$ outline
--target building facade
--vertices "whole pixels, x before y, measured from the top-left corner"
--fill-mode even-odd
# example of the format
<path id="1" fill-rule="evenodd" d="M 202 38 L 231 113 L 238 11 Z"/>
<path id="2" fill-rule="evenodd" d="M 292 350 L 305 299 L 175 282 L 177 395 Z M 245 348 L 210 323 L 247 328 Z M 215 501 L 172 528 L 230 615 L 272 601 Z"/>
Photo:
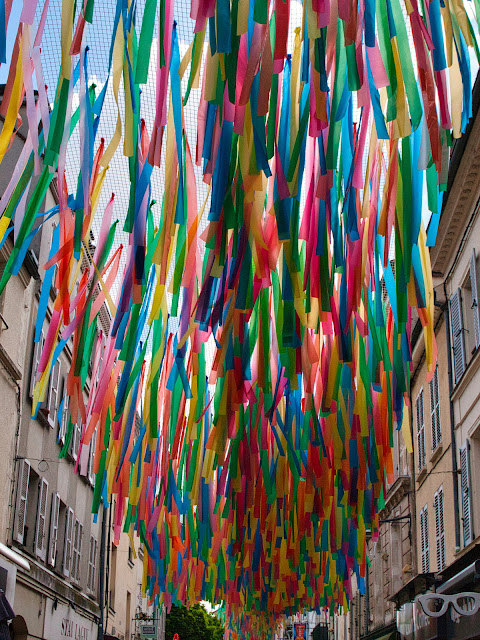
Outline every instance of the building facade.
<path id="1" fill-rule="evenodd" d="M 432 378 L 428 381 L 423 336 L 418 325 L 413 333 L 412 418 L 415 455 L 412 480 L 415 493 L 415 539 L 417 552 L 413 579 L 396 595 L 397 621 L 401 638 L 467 640 L 480 638 L 480 614 L 473 609 L 473 598 L 456 598 L 459 593 L 480 592 L 480 382 L 479 254 L 480 250 L 480 118 L 476 114 L 464 138 L 456 143 L 452 155 L 449 184 L 439 225 L 436 245 L 430 251 L 435 297 L 435 329 L 437 348 L 437 364 Z M 442 616 L 431 616 L 418 598 L 433 593 L 439 594 L 439 598 L 430 596 L 431 609 L 438 610 L 443 601 L 448 603 Z M 478 79 L 474 91 L 474 113 L 478 114 L 480 88 Z M 445 599 L 445 595 L 454 598 L 457 609 Z M 463 604 L 466 615 L 458 603 Z"/>
<path id="2" fill-rule="evenodd" d="M 414 509 L 414 499 L 411 476 L 413 457 L 407 449 L 402 429 L 394 429 L 393 476 L 388 484 L 384 507 L 379 514 L 379 530 L 378 537 L 369 539 L 367 543 L 368 566 L 365 578 L 365 585 L 363 595 L 358 589 L 352 602 L 350 614 L 350 639 L 355 640 L 394 640 L 397 636 L 396 609 L 392 597 L 408 583 L 412 576 L 415 554 L 412 537 L 415 530 Z M 407 422 L 404 428 L 411 429 Z"/>
<path id="3" fill-rule="evenodd" d="M 128 536 L 122 532 L 118 546 L 110 542 L 108 517 L 104 519 L 102 503 L 97 518 L 92 517 L 92 505 L 95 476 L 93 469 L 94 438 L 89 446 L 81 446 L 82 424 L 71 424 L 65 385 L 71 357 L 71 341 L 67 342 L 52 370 L 45 397 L 36 417 L 32 418 L 32 398 L 36 373 L 51 317 L 55 293 L 52 288 L 43 322 L 37 322 L 41 285 L 45 272 L 42 266 L 47 261 L 58 216 L 54 216 L 39 228 L 17 276 L 11 277 L 0 298 L 0 415 L 2 419 L 0 477 L 4 489 L 0 494 L 0 585 L 17 615 L 10 625 L 14 637 L 53 640 L 66 638 L 97 640 L 102 608 L 105 637 L 123 640 L 139 637 L 135 617 L 151 613 L 145 600 L 138 597 L 143 561 L 132 553 Z M 0 179 L 0 206 L 8 204 L 10 179 L 29 134 L 24 123 L 16 133 L 3 163 Z M 12 223 L 10 235 L 0 249 L 0 277 L 12 249 L 11 235 L 17 231 Z M 48 211 L 58 203 L 55 180 L 47 192 L 42 210 Z M 84 394 L 88 404 L 92 367 L 86 362 Z M 108 331 L 108 318 L 102 318 L 95 330 L 97 336 Z M 102 593 L 100 575 L 102 566 L 105 570 Z M 36 185 L 34 176 L 29 190 Z M 106 530 L 102 537 L 103 522 Z"/>

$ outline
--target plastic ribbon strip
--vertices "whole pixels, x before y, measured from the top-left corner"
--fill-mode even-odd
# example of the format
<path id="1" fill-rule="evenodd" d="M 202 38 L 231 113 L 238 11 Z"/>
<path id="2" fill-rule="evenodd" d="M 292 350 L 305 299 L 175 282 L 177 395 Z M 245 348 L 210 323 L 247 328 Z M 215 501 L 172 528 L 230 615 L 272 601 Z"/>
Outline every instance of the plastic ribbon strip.
<path id="1" fill-rule="evenodd" d="M 1 107 L 0 160 L 4 158 L 19 122 L 19 108 L 25 100 L 29 134 L 0 205 L 0 243 L 14 226 L 14 245 L 0 281 L 0 293 L 18 270 L 42 219 L 58 218 L 40 296 L 35 342 L 40 342 L 52 285 L 56 293 L 36 375 L 32 415 L 46 401 L 49 377 L 67 342 L 72 353 L 59 418 L 65 433 L 61 456 L 67 455 L 79 424 L 82 433 L 76 469 L 83 474 L 89 446 L 96 476 L 92 512 L 113 501 L 115 541 L 123 530 L 145 545 L 143 588 L 151 600 L 166 604 L 224 600 L 228 636 L 271 636 L 278 620 L 301 609 L 348 609 L 354 580 L 363 591 L 366 566 L 366 531 L 376 536 L 387 484 L 393 481 L 393 429 L 402 429 L 409 447 L 410 332 L 417 315 L 423 326 L 429 376 L 436 364 L 429 246 L 435 241 L 452 140 L 464 131 L 472 112 L 470 46 L 478 56 L 476 29 L 461 1 L 305 0 L 290 52 L 292 0 L 191 0 L 194 37 L 182 61 L 172 0 L 146 1 L 141 26 L 136 21 L 136 2 L 119 0 L 112 15 L 109 73 L 117 116 L 114 134 L 107 142 L 96 137 L 109 82 L 98 92 L 88 79 L 89 24 L 96 19 L 94 1 L 62 0 L 60 76 L 51 113 L 44 88 L 40 49 L 48 4 L 35 15 L 35 3 L 24 3 Z M 129 201 L 118 204 L 111 196 L 93 248 L 90 235 L 105 176 L 122 139 L 128 161 Z M 141 85 L 147 81 L 156 16 L 158 28 L 155 125 L 150 133 L 142 119 Z M 192 91 L 201 91 L 196 141 L 186 139 L 184 107 Z M 0 61 L 4 63 L 11 2 L 0 2 Z M 42 202 L 56 170 L 58 177 L 59 206 L 42 214 Z M 74 193 L 67 186 L 66 167 L 70 153 L 78 153 L 81 167 Z M 200 167 L 209 190 L 206 202 L 198 203 L 194 164 Z M 152 170 L 164 158 L 164 193 L 152 192 Z M 115 238 L 114 210 L 129 241 L 123 248 Z M 74 150 L 69 135 L 79 127 L 79 148 Z M 425 230 L 422 213 L 428 206 L 432 220 Z"/>

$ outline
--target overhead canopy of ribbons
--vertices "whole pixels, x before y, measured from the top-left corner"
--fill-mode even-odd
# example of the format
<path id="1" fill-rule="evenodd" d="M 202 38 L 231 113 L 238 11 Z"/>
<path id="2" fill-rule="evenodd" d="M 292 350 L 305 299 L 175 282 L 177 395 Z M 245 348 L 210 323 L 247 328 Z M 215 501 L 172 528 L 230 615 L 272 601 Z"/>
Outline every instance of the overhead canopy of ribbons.
<path id="1" fill-rule="evenodd" d="M 13 249 L 0 281 L 0 292 L 19 268 L 41 221 L 58 220 L 43 278 L 35 338 L 39 342 L 53 284 L 56 294 L 37 371 L 33 415 L 45 400 L 49 375 L 71 337 L 72 355 L 63 401 L 68 423 L 62 455 L 66 455 L 75 424 L 82 424 L 81 447 L 89 446 L 96 432 L 94 511 L 115 499 L 115 535 L 139 536 L 146 548 L 143 585 L 149 597 L 166 604 L 224 600 L 229 634 L 271 634 L 276 619 L 302 609 L 349 607 L 353 577 L 362 590 L 366 567 L 366 531 L 376 532 L 387 483 L 393 481 L 393 430 L 402 428 L 407 445 L 411 447 L 408 412 L 412 323 L 418 316 L 423 326 L 429 374 L 436 362 L 429 246 L 435 241 L 452 140 L 462 134 L 471 115 L 472 61 L 477 54 L 475 3 L 466 11 L 462 0 L 304 0 L 191 0 L 188 44 L 179 39 L 174 0 L 104 0 L 25 2 L 10 55 L 6 36 L 13 0 L 0 0 L 0 59 L 10 67 L 1 107 L 0 160 L 6 155 L 24 99 L 30 133 L 0 206 L 0 242 L 13 241 Z M 44 65 L 50 13 L 61 19 L 58 87 L 45 90 Z M 104 85 L 92 82 L 88 59 L 108 42 Z M 41 204 L 54 175 L 58 177 L 58 206 L 45 213 Z M 124 198 L 105 198 L 101 191 L 107 177 L 129 194 Z M 111 4 L 110 20 L 103 20 L 104 41 L 92 37 L 99 11 Z M 107 108 L 115 114 L 110 138 L 98 137 Z M 147 125 L 142 114 L 149 96 L 154 102 L 154 123 Z M 98 318 L 102 308 L 108 310 L 111 325 L 105 334 Z M 205 200 L 197 197 L 201 180 L 207 186 Z M 161 167 L 162 189 L 151 177 Z M 73 180 L 70 165 L 75 157 L 79 169 Z M 290 24 L 294 7 L 300 24 Z"/>

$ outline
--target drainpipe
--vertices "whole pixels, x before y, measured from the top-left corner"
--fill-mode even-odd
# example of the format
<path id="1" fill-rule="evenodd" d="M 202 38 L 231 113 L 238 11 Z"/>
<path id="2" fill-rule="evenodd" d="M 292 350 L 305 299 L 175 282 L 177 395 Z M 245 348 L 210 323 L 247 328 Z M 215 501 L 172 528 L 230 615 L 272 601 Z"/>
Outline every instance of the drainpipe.
<path id="1" fill-rule="evenodd" d="M 453 387 L 453 381 L 450 334 L 450 323 L 448 305 L 448 301 L 446 289 L 446 282 L 443 283 L 445 299 L 444 316 L 445 325 L 447 348 L 448 373 L 449 389 L 449 407 L 450 421 L 451 443 L 452 466 L 453 480 L 453 488 L 455 539 L 456 554 L 460 549 L 460 525 L 459 508 L 458 485 L 458 470 L 456 454 L 456 445 L 455 426 L 454 407 L 452 399 Z"/>

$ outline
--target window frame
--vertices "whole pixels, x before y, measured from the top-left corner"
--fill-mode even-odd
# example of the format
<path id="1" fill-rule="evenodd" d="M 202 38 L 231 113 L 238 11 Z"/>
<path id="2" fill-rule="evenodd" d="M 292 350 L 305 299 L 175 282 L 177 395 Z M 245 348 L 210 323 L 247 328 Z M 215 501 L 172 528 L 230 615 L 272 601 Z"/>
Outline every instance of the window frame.
<path id="1" fill-rule="evenodd" d="M 417 435 L 417 456 L 418 472 L 421 473 L 426 466 L 426 457 L 425 434 L 425 418 L 424 395 L 423 385 L 418 392 L 415 402 Z M 420 425 L 419 407 L 421 401 L 421 416 L 422 420 Z"/>
<path id="2" fill-rule="evenodd" d="M 424 506 L 420 511 L 420 529 L 421 551 L 420 557 L 421 561 L 422 573 L 426 574 L 430 572 L 429 538 L 428 517 L 428 505 L 424 505 Z"/>
<path id="3" fill-rule="evenodd" d="M 431 418 L 432 440 L 432 451 L 435 451 L 438 447 L 442 440 L 441 429 L 440 406 L 439 378 L 438 373 L 438 363 L 433 376 L 429 384 L 430 396 L 430 412 Z"/>
<path id="4" fill-rule="evenodd" d="M 444 497 L 443 486 L 440 486 L 434 495 L 435 530 L 436 544 L 436 549 L 437 571 L 441 571 L 446 565 L 445 533 L 444 508 Z"/>

